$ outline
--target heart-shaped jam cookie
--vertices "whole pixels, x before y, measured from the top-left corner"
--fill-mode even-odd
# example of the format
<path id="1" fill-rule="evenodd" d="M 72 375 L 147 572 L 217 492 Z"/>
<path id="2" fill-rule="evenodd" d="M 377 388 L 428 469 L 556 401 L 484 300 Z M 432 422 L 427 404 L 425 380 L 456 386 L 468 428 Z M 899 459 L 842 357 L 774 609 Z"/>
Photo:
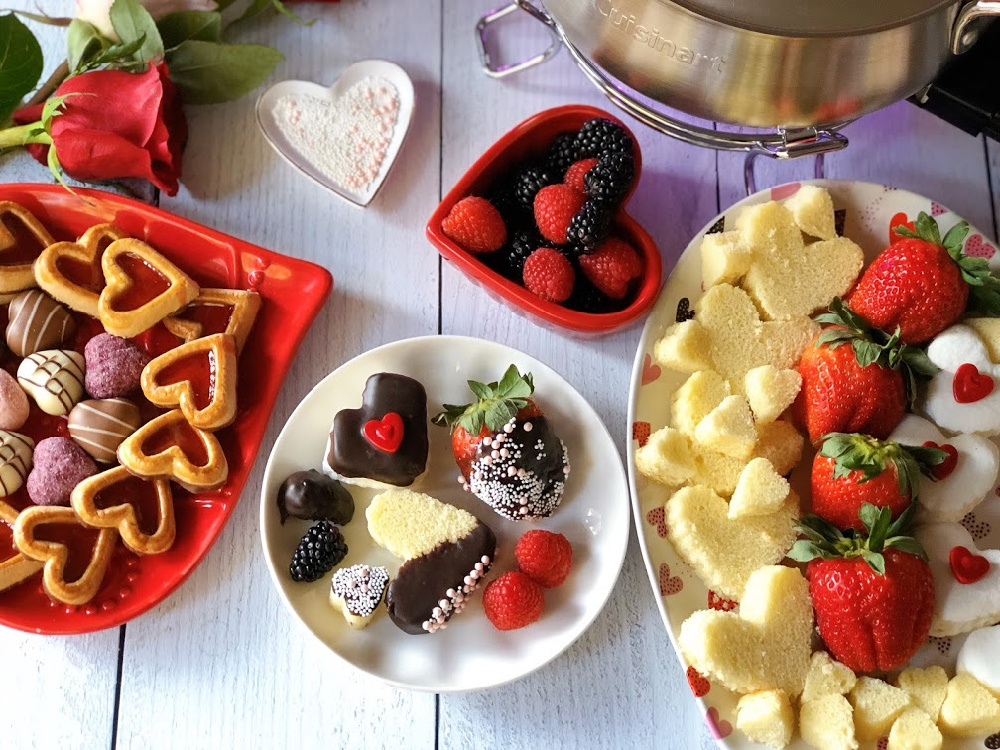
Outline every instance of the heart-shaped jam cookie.
<path id="1" fill-rule="evenodd" d="M 34 274 L 39 287 L 55 299 L 72 309 L 98 318 L 98 297 L 105 284 L 101 263 L 103 254 L 111 243 L 127 237 L 126 232 L 112 224 L 99 224 L 89 228 L 76 242 L 59 242 L 49 245 L 39 256 L 34 265 Z"/>
<path id="2" fill-rule="evenodd" d="M 173 500 L 169 482 L 161 479 L 147 480 L 134 476 L 124 467 L 118 466 L 86 479 L 75 487 L 71 496 L 72 507 L 85 525 L 97 528 L 116 528 L 126 546 L 137 554 L 157 554 L 167 551 L 173 544 L 176 534 Z"/>
<path id="3" fill-rule="evenodd" d="M 121 465 L 137 476 L 149 479 L 172 479 L 189 491 L 195 493 L 213 490 L 223 486 L 228 476 L 228 463 L 217 437 L 190 425 L 180 410 L 176 409 L 149 421 L 119 445 L 118 456 Z"/>
<path id="4" fill-rule="evenodd" d="M 14 543 L 12 525 L 17 514 L 12 519 L 0 518 L 0 591 L 4 591 L 19 583 L 42 569 L 44 564 L 26 557 L 17 549 Z"/>
<path id="5" fill-rule="evenodd" d="M 24 207 L 19 204 L 8 201 L 0 201 L 0 294 L 8 294 L 22 291 L 37 286 L 32 265 L 45 248 L 54 242 L 54 238 L 36 217 Z"/>
<path id="6" fill-rule="evenodd" d="M 50 599 L 70 605 L 83 605 L 94 597 L 103 581 L 118 534 L 114 529 L 91 529 L 83 526 L 71 508 L 51 506 L 35 506 L 27 509 L 20 514 L 14 525 L 14 540 L 17 547 L 26 557 L 43 563 L 43 585 Z"/>
<path id="7" fill-rule="evenodd" d="M 216 430 L 231 424 L 236 415 L 237 359 L 236 339 L 229 334 L 220 333 L 197 339 L 170 350 L 151 361 L 142 371 L 141 384 L 143 392 L 149 401 L 157 406 L 165 408 L 179 407 L 187 421 L 195 427 L 204 430 Z"/>
<path id="8" fill-rule="evenodd" d="M 199 286 L 174 264 L 147 244 L 139 240 L 128 238 L 112 242 L 102 255 L 101 263 L 106 283 L 98 298 L 98 316 L 108 333 L 125 338 L 136 336 L 182 308 L 198 296 Z"/>
<path id="9" fill-rule="evenodd" d="M 187 342 L 217 333 L 226 333 L 232 335 L 236 341 L 237 352 L 241 352 L 255 320 L 261 304 L 261 297 L 256 292 L 232 289 L 203 288 L 198 297 L 176 315 L 166 318 L 164 324 L 168 331 Z"/>

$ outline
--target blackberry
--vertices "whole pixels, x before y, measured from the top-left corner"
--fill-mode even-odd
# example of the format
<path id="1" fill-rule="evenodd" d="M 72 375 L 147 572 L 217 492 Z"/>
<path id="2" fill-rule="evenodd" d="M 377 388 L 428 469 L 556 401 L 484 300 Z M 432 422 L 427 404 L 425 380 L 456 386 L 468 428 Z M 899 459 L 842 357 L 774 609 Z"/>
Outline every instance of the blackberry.
<path id="1" fill-rule="evenodd" d="M 593 200 L 609 205 L 616 205 L 621 202 L 631 187 L 634 178 L 635 168 L 634 158 L 631 153 L 617 152 L 619 153 L 606 153 L 599 158 L 597 164 L 584 175 L 584 185 L 587 196 Z"/>
<path id="2" fill-rule="evenodd" d="M 490 192 L 487 198 L 500 213 L 509 230 L 522 225 L 531 217 L 526 214 L 514 191 L 514 186 L 507 181 Z"/>
<path id="3" fill-rule="evenodd" d="M 613 311 L 615 303 L 590 282 L 578 267 L 576 267 L 577 272 L 572 295 L 564 304 L 568 308 L 581 312 L 599 314 Z"/>
<path id="4" fill-rule="evenodd" d="M 298 582 L 311 582 L 319 579 L 345 558 L 348 551 L 347 545 L 339 529 L 329 521 L 323 520 L 311 527 L 302 538 L 293 555 L 289 568 L 292 579 Z"/>
<path id="5" fill-rule="evenodd" d="M 514 196 L 522 208 L 532 211 L 535 197 L 540 189 L 559 181 L 550 171 L 542 167 L 534 166 L 523 169 L 518 175 L 514 184 Z"/>
<path id="6" fill-rule="evenodd" d="M 522 283 L 522 275 L 524 263 L 528 256 L 535 250 L 548 244 L 537 232 L 529 231 L 519 231 L 510 236 L 506 245 L 498 252 L 493 255 L 497 256 L 495 269 L 503 275 L 518 283 Z"/>
<path id="7" fill-rule="evenodd" d="M 587 200 L 573 217 L 567 230 L 568 243 L 584 246 L 586 252 L 592 251 L 609 235 L 611 220 L 611 215 L 607 206 L 592 200 Z"/>
<path id="8" fill-rule="evenodd" d="M 577 133 L 567 132 L 556 136 L 552 143 L 546 156 L 545 163 L 546 168 L 561 178 L 568 167 L 578 160 L 576 141 Z"/>
<path id="9" fill-rule="evenodd" d="M 584 123 L 577 134 L 575 144 L 578 159 L 599 157 L 607 153 L 633 153 L 633 141 L 621 126 L 605 118 L 595 118 Z"/>

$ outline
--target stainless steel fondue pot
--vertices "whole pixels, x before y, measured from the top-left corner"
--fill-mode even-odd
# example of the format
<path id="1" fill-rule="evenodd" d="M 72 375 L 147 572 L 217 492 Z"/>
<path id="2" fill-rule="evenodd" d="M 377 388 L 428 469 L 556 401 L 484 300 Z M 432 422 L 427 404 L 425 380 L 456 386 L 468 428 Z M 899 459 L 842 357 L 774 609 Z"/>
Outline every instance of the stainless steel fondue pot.
<path id="1" fill-rule="evenodd" d="M 517 0 L 482 17 L 477 27 L 481 60 L 488 75 L 500 77 L 545 61 L 564 45 L 584 74 L 618 106 L 645 124 L 694 145 L 786 158 L 839 150 L 848 144 L 840 129 L 850 121 L 924 90 L 953 58 L 969 50 L 994 16 L 1000 18 L 1000 0 L 545 0 L 544 8 L 533 0 Z M 554 38 L 550 48 L 530 59 L 503 66 L 493 66 L 487 46 L 489 26 L 519 9 L 545 25 Z M 728 132 L 696 126 L 665 112 L 660 105 L 719 123 L 765 129 L 761 132 Z M 1000 90 L 1000 72 L 994 72 Z"/>

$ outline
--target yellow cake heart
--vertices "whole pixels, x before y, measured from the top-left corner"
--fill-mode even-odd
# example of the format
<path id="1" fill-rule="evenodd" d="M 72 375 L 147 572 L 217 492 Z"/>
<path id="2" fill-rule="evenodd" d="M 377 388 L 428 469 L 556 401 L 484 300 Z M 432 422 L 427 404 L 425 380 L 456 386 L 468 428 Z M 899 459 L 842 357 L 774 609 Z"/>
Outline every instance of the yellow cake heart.
<path id="1" fill-rule="evenodd" d="M 665 507 L 668 536 L 679 556 L 691 566 L 708 587 L 730 598 L 742 601 L 749 578 L 758 568 L 780 562 L 796 539 L 795 524 L 798 517 L 798 497 L 792 492 L 779 511 L 767 515 L 749 516 L 733 519 L 728 516 L 729 506 L 725 500 L 709 488 L 697 485 L 682 488 L 667 501 Z"/>
<path id="2" fill-rule="evenodd" d="M 744 694 L 761 690 L 782 689 L 792 698 L 801 694 L 810 663 L 813 615 L 808 583 L 798 569 L 777 565 L 768 565 L 758 569 L 749 578 L 738 613 L 710 609 L 695 612 L 682 624 L 678 640 L 681 651 L 690 664 L 701 674 L 713 677 L 728 689 Z"/>

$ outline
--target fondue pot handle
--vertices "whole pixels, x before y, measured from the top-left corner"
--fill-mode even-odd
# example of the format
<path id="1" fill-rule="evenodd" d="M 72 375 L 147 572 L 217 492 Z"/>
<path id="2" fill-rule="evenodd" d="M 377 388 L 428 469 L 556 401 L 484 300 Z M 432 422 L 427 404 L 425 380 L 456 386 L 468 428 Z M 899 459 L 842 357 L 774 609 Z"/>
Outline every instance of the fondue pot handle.
<path id="1" fill-rule="evenodd" d="M 979 21 L 992 17 L 1000 17 L 1000 0 L 977 0 L 967 4 L 960 10 L 956 19 L 952 35 L 951 50 L 953 54 L 961 54 L 969 50 L 977 40 L 981 30 Z"/>
<path id="2" fill-rule="evenodd" d="M 476 27 L 479 57 L 484 73 L 493 78 L 501 78 L 525 70 L 548 60 L 557 53 L 561 45 L 561 40 L 554 22 L 545 14 L 529 4 L 522 6 L 516 0 L 508 5 L 490 11 L 479 20 Z M 542 52 L 530 58 L 518 62 L 494 66 L 487 45 L 489 26 L 511 13 L 523 8 L 547 26 L 552 39 L 550 46 Z"/>
<path id="3" fill-rule="evenodd" d="M 736 133 L 714 130 L 690 124 L 649 106 L 624 91 L 582 54 L 566 37 L 557 23 L 546 13 L 528 0 L 514 0 L 508 5 L 490 12 L 477 23 L 480 57 L 484 71 L 492 77 L 501 77 L 538 64 L 550 58 L 558 49 L 560 43 L 566 48 L 584 74 L 610 101 L 639 121 L 660 132 L 690 144 L 720 150 L 747 152 L 750 157 L 762 156 L 783 159 L 809 155 L 814 156 L 843 149 L 848 143 L 847 138 L 837 131 L 847 122 L 820 129 L 809 128 L 762 133 Z M 545 25 L 554 38 L 554 44 L 543 53 L 527 60 L 500 67 L 492 66 L 486 46 L 487 26 L 517 9 L 523 10 Z M 997 4 L 1000 0 L 979 0 L 980 3 Z M 746 171 L 750 176 L 748 187 L 752 184 L 752 166 Z"/>

